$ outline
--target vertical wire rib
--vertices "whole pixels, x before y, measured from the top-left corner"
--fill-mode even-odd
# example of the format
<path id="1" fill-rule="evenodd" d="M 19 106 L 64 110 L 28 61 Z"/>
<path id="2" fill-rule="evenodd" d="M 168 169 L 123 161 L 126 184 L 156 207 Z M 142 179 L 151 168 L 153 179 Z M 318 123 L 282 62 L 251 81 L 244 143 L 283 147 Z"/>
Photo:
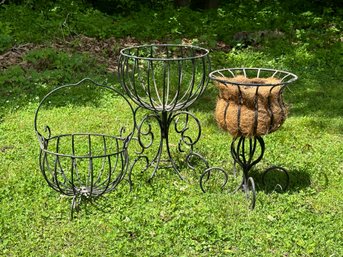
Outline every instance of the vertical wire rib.
<path id="1" fill-rule="evenodd" d="M 238 96 L 239 98 L 237 110 L 237 122 L 238 134 L 241 135 L 243 134 L 241 128 L 240 124 L 241 122 L 241 115 L 242 99 L 242 93 L 239 85 L 232 85 L 235 86 L 239 89 L 238 90 L 239 95 Z"/>
<path id="2" fill-rule="evenodd" d="M 65 184 L 66 184 L 68 180 L 66 176 L 63 168 L 60 162 L 60 158 L 56 159 L 58 160 L 59 167 L 64 181 L 62 182 Z M 56 153 L 59 153 L 60 137 L 61 136 L 57 136 L 56 149 Z"/>
<path id="3" fill-rule="evenodd" d="M 108 175 L 106 180 L 103 181 L 105 182 L 101 184 L 105 184 L 105 186 L 103 192 L 104 194 L 107 191 L 110 185 L 112 177 L 113 172 L 112 170 L 111 155 L 109 155 L 107 156 L 108 162 Z M 111 187 L 110 189 L 112 189 Z"/>
<path id="4" fill-rule="evenodd" d="M 191 59 L 192 70 L 191 81 L 189 82 L 189 86 L 188 86 L 186 91 L 181 99 L 185 98 L 186 96 L 187 100 L 186 98 L 185 102 L 181 108 L 184 108 L 186 104 L 190 102 L 192 97 L 193 97 L 193 91 L 196 78 L 196 61 L 195 59 Z M 191 48 L 191 56 L 195 56 L 195 52 L 193 48 Z M 181 47 L 181 51 L 183 52 L 183 50 Z M 183 55 L 182 53 L 182 57 L 184 57 Z M 198 85 L 197 89 L 199 87 Z M 188 71 L 188 68 L 187 69 Z"/>
<path id="5" fill-rule="evenodd" d="M 222 72 L 218 71 L 217 73 L 221 75 L 221 77 L 225 78 L 226 77 Z M 231 71 L 230 72 L 233 74 Z"/>
<path id="6" fill-rule="evenodd" d="M 93 193 L 93 186 L 94 176 L 93 172 L 94 172 L 93 162 L 92 151 L 92 147 L 91 134 L 88 134 L 88 138 L 89 156 L 89 163 L 88 174 L 87 181 L 90 192 L 89 193 L 91 196 Z"/>
<path id="7" fill-rule="evenodd" d="M 125 146 L 125 143 L 121 142 L 121 144 L 124 144 L 124 147 L 120 147 L 120 150 L 118 150 L 118 155 L 120 159 L 120 174 L 116 179 L 117 183 L 116 184 L 120 183 L 121 179 L 122 181 L 126 175 L 127 171 L 128 161 L 128 157 L 127 150 Z"/>
<path id="8" fill-rule="evenodd" d="M 245 143 L 246 138 L 245 137 L 241 137 L 242 139 L 241 154 L 241 156 L 243 161 L 244 167 L 244 171 L 246 168 L 246 162 L 247 164 L 246 160 L 246 156 Z"/>
<path id="9" fill-rule="evenodd" d="M 166 61 L 162 61 L 163 65 L 163 80 L 162 97 L 162 109 L 165 110 L 166 110 L 166 106 L 167 104 L 166 99 L 167 97 L 166 95 L 167 91 L 166 93 L 167 88 L 166 79 L 166 63 L 167 63 Z M 168 56 L 168 50 L 167 52 L 167 58 Z"/>
<path id="10" fill-rule="evenodd" d="M 257 144 L 258 141 L 260 148 L 260 155 L 251 163 L 251 167 L 252 166 L 256 164 L 261 161 L 261 160 L 263 157 L 265 149 L 264 141 L 262 137 L 261 136 L 258 136 L 254 137 L 254 149 L 256 148 Z M 254 151 L 255 153 L 255 150 Z"/>
<path id="11" fill-rule="evenodd" d="M 231 72 L 232 78 L 236 77 L 235 73 L 229 69 L 225 71 L 229 71 L 230 74 Z M 221 72 L 220 74 L 224 77 L 225 77 Z"/>
<path id="12" fill-rule="evenodd" d="M 256 135 L 258 124 L 258 107 L 259 109 L 258 100 L 258 94 L 259 86 L 256 86 L 256 88 L 254 100 L 254 120 L 253 135 Z"/>
<path id="13" fill-rule="evenodd" d="M 259 78 L 260 77 L 260 73 L 261 69 L 259 68 L 258 67 L 257 76 L 255 77 Z"/>
<path id="14" fill-rule="evenodd" d="M 41 161 L 41 170 L 44 177 L 47 182 L 50 186 L 56 190 L 59 188 L 56 188 L 56 183 L 54 181 L 54 173 L 52 169 L 50 167 L 47 155 L 49 154 L 45 152 L 42 153 L 44 154 L 40 154 L 40 157 L 44 159 L 42 160 Z M 46 175 L 46 170 L 47 170 L 51 177 L 48 178 L 47 173 Z"/>
<path id="15" fill-rule="evenodd" d="M 227 126 L 228 126 L 227 121 L 227 115 L 228 109 L 230 105 L 230 101 L 226 101 L 225 100 L 226 104 L 223 115 L 224 115 L 224 128 L 227 129 L 228 129 Z"/>
<path id="16" fill-rule="evenodd" d="M 274 78 L 279 71 L 277 70 L 276 70 L 271 77 L 273 77 Z"/>
<path id="17" fill-rule="evenodd" d="M 269 91 L 267 106 L 267 110 L 270 116 L 270 121 L 269 130 L 270 132 L 273 128 L 274 122 L 274 114 L 271 107 L 271 102 L 272 90 L 276 87 L 274 86 L 273 85 Z"/>
<path id="18" fill-rule="evenodd" d="M 145 98 L 145 96 L 149 98 L 149 94 L 150 90 L 149 86 L 149 82 L 147 80 L 146 83 L 148 85 L 145 85 L 145 78 L 143 77 L 142 79 L 142 75 L 144 76 L 144 71 L 142 72 L 140 67 L 143 66 L 143 71 L 145 68 L 144 69 L 145 65 L 146 64 L 144 60 L 141 60 L 141 64 L 139 59 L 135 58 L 134 60 L 135 62 L 135 66 L 134 66 L 137 71 L 137 75 L 140 87 L 138 92 L 137 95 L 138 100 L 141 105 L 145 106 L 147 105 L 147 101 Z M 136 80 L 135 75 L 136 77 L 136 73 L 134 74 L 133 75 L 133 79 Z M 139 90 L 143 90 L 143 94 L 141 91 Z"/>
<path id="19" fill-rule="evenodd" d="M 178 103 L 179 99 L 180 90 L 182 82 L 182 63 L 179 59 L 177 62 L 178 68 L 178 78 L 176 94 L 175 95 L 171 102 L 171 103 L 173 106 L 171 109 L 171 111 L 173 111 Z"/>
<path id="20" fill-rule="evenodd" d="M 99 194 L 97 195 L 101 195 L 107 192 L 110 186 L 112 179 L 112 175 L 113 175 L 112 171 L 112 167 L 111 158 L 112 154 L 108 154 L 107 156 L 107 145 L 105 137 L 103 138 L 104 148 L 104 160 L 106 160 L 107 158 L 108 164 L 108 170 L 107 174 L 106 179 L 105 179 L 99 183 L 98 187 L 99 191 Z M 111 186 L 110 191 L 112 188 Z"/>
<path id="21" fill-rule="evenodd" d="M 255 154 L 256 150 L 257 143 L 257 139 L 255 135 L 253 138 L 254 138 L 253 145 L 252 149 L 250 151 L 254 152 L 253 153 L 253 156 Z"/>
<path id="22" fill-rule="evenodd" d="M 181 53 L 181 58 L 184 58 L 184 49 L 187 50 L 188 49 L 186 45 L 185 49 L 184 47 L 181 47 L 179 48 Z M 194 55 L 194 49 L 191 49 L 192 55 L 193 57 Z"/>
<path id="23" fill-rule="evenodd" d="M 166 97 L 166 102 L 168 105 L 168 109 L 170 106 L 169 100 L 170 90 L 170 62 L 167 61 L 166 64 L 167 62 L 167 82 Z"/>
<path id="24" fill-rule="evenodd" d="M 113 178 L 113 175 L 118 165 L 118 154 L 120 154 L 119 147 L 119 142 L 118 144 L 119 139 L 117 138 L 112 138 L 115 139 L 115 145 L 116 149 L 113 150 L 113 153 L 109 154 L 107 158 L 109 167 L 107 178 L 101 183 L 102 191 L 100 194 L 102 194 L 110 190 L 112 190 L 121 179 L 121 175 L 123 174 L 119 174 L 116 178 Z M 112 158 L 115 158 L 115 163 L 113 169 L 112 166 Z"/>
<path id="25" fill-rule="evenodd" d="M 111 174 L 111 178 L 113 174 L 117 169 L 118 165 L 118 163 L 122 165 L 123 165 L 122 152 L 123 151 L 119 150 L 120 148 L 119 143 L 119 141 L 116 137 L 116 144 L 115 155 L 112 155 L 115 157 L 115 161 L 113 167 L 113 173 L 112 171 Z M 113 185 L 112 187 L 116 186 L 117 182 L 118 184 L 121 179 L 123 174 L 123 167 L 120 167 L 120 171 L 118 175 L 113 181 Z M 119 163 L 119 159 L 120 157 L 120 161 Z"/>
<path id="26" fill-rule="evenodd" d="M 107 185 L 106 187 L 105 185 L 106 191 L 111 179 L 111 168 L 109 167 L 108 171 L 108 175 L 107 175 L 106 179 L 101 180 L 103 177 L 101 173 L 101 177 L 99 176 L 97 180 L 97 188 L 98 188 L 103 191 L 105 191 L 101 188 L 107 183 Z M 111 154 L 108 154 L 107 147 L 107 143 L 106 138 L 107 137 L 103 136 L 103 140 L 104 156 L 103 158 L 104 162 L 108 159 L 109 163 L 109 166 L 111 163 Z"/>
<path id="27" fill-rule="evenodd" d="M 245 78 L 247 78 L 246 69 L 244 67 L 242 70 Z"/>
<path id="28" fill-rule="evenodd" d="M 288 77 L 292 75 L 288 73 L 283 77 L 281 78 L 281 82 L 285 82 L 283 81 Z"/>
<path id="29" fill-rule="evenodd" d="M 253 141 L 251 137 L 249 137 L 249 158 L 247 164 L 249 165 L 249 169 L 252 162 L 255 151 L 253 151 L 254 147 L 253 146 Z M 256 143 L 255 139 L 256 141 L 255 137 L 254 140 L 255 138 L 254 143 Z"/>
<path id="30" fill-rule="evenodd" d="M 54 163 L 53 176 L 53 180 L 56 187 L 60 192 L 64 192 L 63 191 L 60 186 L 60 181 L 58 179 L 57 164 L 57 160 L 56 162 L 57 156 L 56 154 L 55 158 L 56 156 Z M 48 162 L 48 158 L 47 161 L 47 166 L 49 170 L 50 168 L 50 166 Z M 54 157 L 52 156 L 51 156 L 52 158 Z"/>
<path id="31" fill-rule="evenodd" d="M 123 83 L 125 90 L 129 96 L 130 95 L 132 94 L 132 82 L 130 78 L 130 70 L 129 59 L 127 57 L 123 57 L 123 61 L 124 60 L 122 65 L 122 71 L 121 71 L 123 75 L 122 76 Z"/>
<path id="32" fill-rule="evenodd" d="M 74 155 L 75 157 L 75 143 L 74 134 L 72 134 L 72 140 L 71 144 L 72 148 L 72 156 L 74 157 L 71 157 L 72 164 L 71 167 L 71 184 L 74 196 L 76 196 L 78 193 L 76 191 L 74 180 L 74 172 L 77 172 L 77 166 L 76 161 Z"/>
<path id="33" fill-rule="evenodd" d="M 122 77 L 123 81 L 123 85 L 125 85 L 125 88 L 128 94 L 131 95 L 132 93 L 132 87 L 134 87 L 134 85 L 132 85 L 132 82 L 130 78 L 130 69 L 129 58 L 127 57 L 123 57 L 124 61 L 123 60 L 122 71 L 123 76 Z M 131 74 L 134 76 L 134 72 Z M 132 78 L 134 79 L 134 77 Z"/>
<path id="34" fill-rule="evenodd" d="M 149 61 L 151 62 L 152 75 L 151 77 L 154 87 L 154 88 L 158 102 L 157 101 L 157 106 L 163 106 L 163 102 L 162 102 L 158 88 L 156 81 L 155 72 L 154 63 L 153 61 Z M 157 62 L 157 66 L 158 64 L 160 62 Z"/>
<path id="35" fill-rule="evenodd" d="M 149 98 L 149 89 L 150 91 L 149 85 L 147 80 L 147 86 L 145 85 L 144 78 L 142 78 L 142 74 L 145 71 L 141 72 L 139 59 L 135 58 L 134 60 L 135 64 L 134 65 L 134 71 L 132 75 L 132 78 L 135 82 L 135 91 L 137 100 L 138 101 L 140 105 L 144 106 L 148 105 L 146 102 L 145 96 Z M 138 91 L 136 88 L 137 88 L 136 83 L 137 85 L 135 76 L 137 71 L 137 78 L 139 86 Z M 144 67 L 145 64 L 144 59 L 142 62 Z M 143 93 L 139 91 L 143 89 Z M 139 95 L 142 93 L 144 95 Z"/>
<path id="36" fill-rule="evenodd" d="M 179 102 L 184 101 L 181 108 L 182 109 L 193 100 L 191 99 L 194 95 L 192 94 L 193 92 L 195 81 L 196 71 L 195 60 L 191 60 L 192 64 L 192 77 L 188 87 L 184 94 L 179 100 Z"/>
<path id="37" fill-rule="evenodd" d="M 111 168 L 107 179 L 106 190 L 108 190 L 108 188 L 113 189 L 116 185 L 121 180 L 123 171 L 121 170 L 119 174 L 114 179 L 113 177 L 114 173 L 117 169 L 118 163 L 118 155 L 120 155 L 119 146 L 119 142 L 118 138 L 115 138 L 115 145 L 116 149 L 114 149 L 114 154 L 110 156 L 114 158 L 114 162 L 113 164 L 111 159 L 110 162 Z"/>
<path id="38" fill-rule="evenodd" d="M 104 172 L 106 159 L 104 156 L 102 159 L 102 166 L 98 174 L 97 178 L 94 183 L 94 187 L 95 186 L 99 187 L 98 183 L 100 182 L 103 172 Z M 104 154 L 102 155 L 106 156 L 107 154 L 107 150 L 106 137 L 103 135 L 102 134 L 103 144 Z"/>
<path id="39" fill-rule="evenodd" d="M 48 170 L 49 170 L 52 177 L 53 182 L 56 189 L 60 190 L 58 178 L 56 162 L 56 158 L 54 162 L 54 167 L 52 170 L 49 163 L 49 158 L 48 160 L 49 153 L 45 153 L 46 157 L 46 163 Z M 53 155 L 50 156 L 53 158 Z M 56 146 L 57 148 L 57 145 Z"/>
<path id="40" fill-rule="evenodd" d="M 257 136 L 252 137 L 254 138 L 249 138 L 251 139 L 250 143 L 251 145 L 250 150 L 251 156 L 251 160 L 249 162 L 250 166 L 249 169 L 259 162 L 262 158 L 263 156 L 263 152 L 261 147 L 261 153 L 254 161 L 253 158 L 255 155 L 257 147 L 257 142 L 259 142 L 260 146 L 262 147 L 260 142 L 259 139 L 261 137 Z"/>
<path id="41" fill-rule="evenodd" d="M 150 76 L 150 72 L 152 72 L 152 75 L 154 71 L 153 70 L 153 63 L 152 65 L 153 61 L 151 60 L 146 61 L 148 62 L 147 77 L 147 89 L 148 97 L 150 101 L 151 106 L 154 110 L 156 109 L 155 106 L 154 101 L 151 95 L 150 80 L 151 80 Z"/>
<path id="42" fill-rule="evenodd" d="M 141 93 L 139 89 L 141 89 L 143 90 L 143 94 L 145 94 L 148 98 L 148 91 L 149 89 L 145 87 L 144 80 L 141 75 L 139 59 L 138 58 L 134 58 L 133 70 L 132 75 L 132 79 L 134 82 L 135 97 L 139 104 L 145 106 L 146 104 L 144 97 L 140 95 Z M 140 88 L 139 87 L 137 91 L 136 75 L 140 86 Z M 138 56 L 139 56 L 139 51 L 137 47 L 135 55 Z M 129 60 L 129 57 L 127 57 L 127 60 Z M 144 61 L 142 61 L 143 63 L 144 65 Z M 129 71 L 129 67 L 128 65 L 128 69 Z"/>
<path id="43" fill-rule="evenodd" d="M 131 85 L 131 92 L 130 94 L 134 93 L 134 97 L 142 106 L 143 104 L 141 98 L 140 96 L 139 98 L 139 94 L 137 90 L 137 85 L 135 77 L 137 71 L 138 76 L 138 82 L 139 82 L 141 81 L 139 69 L 139 63 L 138 59 L 134 59 L 134 62 L 132 70 L 132 83 L 130 83 Z M 146 91 L 144 87 L 144 83 L 143 85 L 141 84 L 142 87 L 145 93 L 146 93 Z M 127 66 L 127 72 L 130 70 L 129 66 Z M 129 59 L 127 57 L 127 64 Z M 136 69 L 137 67 L 137 70 Z"/>
<path id="44" fill-rule="evenodd" d="M 205 85 L 207 78 L 208 80 L 208 72 L 209 72 L 206 68 L 206 61 L 208 61 L 210 67 L 210 59 L 207 57 L 202 57 L 202 70 L 203 70 L 202 74 L 202 78 L 199 84 L 200 90 L 200 92 L 197 97 L 204 92 L 207 85 L 206 83 Z"/>
<path id="45" fill-rule="evenodd" d="M 51 181 L 51 180 L 53 177 L 53 175 L 50 170 L 47 170 L 50 175 L 49 179 L 46 173 L 45 165 L 46 153 L 42 150 L 40 150 L 39 159 L 39 164 L 41 172 L 45 180 L 47 181 L 48 185 L 52 187 L 53 188 L 55 188 L 54 184 Z"/>
<path id="46" fill-rule="evenodd" d="M 55 184 L 57 188 L 61 193 L 65 194 L 64 188 L 62 189 L 60 185 L 60 182 L 58 176 L 58 167 L 60 170 L 63 178 L 64 179 L 63 186 L 63 187 L 67 186 L 65 185 L 66 181 L 66 177 L 62 175 L 64 175 L 64 173 L 60 163 L 58 154 L 55 155 L 54 168 L 54 176 Z M 60 136 L 57 136 L 56 145 L 56 153 L 59 153 L 59 146 Z"/>
<path id="47" fill-rule="evenodd" d="M 242 147 L 241 149 L 242 142 L 246 139 L 242 136 L 240 136 L 238 142 L 236 146 L 235 157 L 236 155 L 236 160 L 241 167 L 244 168 L 244 162 L 242 160 L 242 152 L 241 154 Z"/>

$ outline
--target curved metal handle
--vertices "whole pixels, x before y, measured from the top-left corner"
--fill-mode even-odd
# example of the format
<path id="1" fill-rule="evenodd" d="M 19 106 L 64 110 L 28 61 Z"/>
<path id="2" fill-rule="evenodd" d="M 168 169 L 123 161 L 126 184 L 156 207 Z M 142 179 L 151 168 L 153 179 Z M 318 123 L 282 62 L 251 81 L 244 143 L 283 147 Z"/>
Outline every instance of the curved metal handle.
<path id="1" fill-rule="evenodd" d="M 126 101 L 130 108 L 132 113 L 132 118 L 134 112 L 133 108 L 131 104 L 127 98 L 121 93 L 115 89 L 109 86 L 103 85 L 96 82 L 89 78 L 85 78 L 80 81 L 74 84 L 68 84 L 60 86 L 52 90 L 47 94 L 46 94 L 40 102 L 35 112 L 34 121 L 34 129 L 37 135 L 41 148 L 45 148 L 46 146 L 46 139 L 38 130 L 37 126 L 38 114 L 40 109 L 42 105 L 51 95 L 60 90 L 65 88 L 72 87 L 81 86 L 85 82 L 89 82 L 93 84 L 95 86 L 101 87 L 112 91 L 116 94 L 120 96 Z M 133 127 L 132 132 L 126 137 L 129 138 L 133 135 L 135 128 L 135 119 L 133 118 Z M 48 132 L 48 138 L 52 137 L 51 136 L 51 131 L 49 127 L 50 126 L 46 126 L 44 131 Z M 121 131 L 120 135 L 121 137 L 122 135 L 122 131 Z"/>

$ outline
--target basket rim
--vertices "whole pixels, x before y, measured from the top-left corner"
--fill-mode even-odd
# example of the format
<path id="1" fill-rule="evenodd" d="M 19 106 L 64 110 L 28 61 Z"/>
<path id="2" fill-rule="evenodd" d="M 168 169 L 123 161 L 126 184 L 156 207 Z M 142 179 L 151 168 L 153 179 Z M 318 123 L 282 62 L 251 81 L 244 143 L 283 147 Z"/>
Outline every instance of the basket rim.
<path id="1" fill-rule="evenodd" d="M 142 45 L 127 47 L 120 50 L 120 55 L 125 57 L 127 58 L 131 58 L 139 60 L 158 61 L 178 61 L 189 60 L 200 59 L 205 57 L 209 54 L 209 50 L 205 48 L 197 46 L 184 44 L 145 44 L 147 45 Z M 153 47 L 169 47 L 188 48 L 192 48 L 196 50 L 199 50 L 203 52 L 202 54 L 193 56 L 185 57 L 172 58 L 152 57 L 148 57 L 138 56 L 134 54 L 130 54 L 126 53 L 128 51 L 138 49 L 151 48 Z"/>
<path id="2" fill-rule="evenodd" d="M 246 86 L 253 87 L 266 87 L 282 85 L 284 86 L 289 84 L 297 80 L 298 76 L 290 72 L 281 70 L 266 68 L 224 68 L 222 69 L 215 70 L 211 72 L 210 72 L 209 76 L 211 80 L 217 81 L 226 85 Z M 222 77 L 229 78 L 223 75 L 222 72 L 227 72 L 227 71 L 231 73 L 233 78 L 237 76 L 238 75 L 233 72 L 237 71 L 241 71 L 243 72 L 245 77 L 247 78 L 246 73 L 246 71 L 257 71 L 257 76 L 255 77 L 250 77 L 253 78 L 262 78 L 264 77 L 259 77 L 259 73 L 262 72 L 274 72 L 272 76 L 270 77 L 274 77 L 277 74 L 283 74 L 284 76 L 279 83 L 271 83 L 265 84 L 253 83 L 249 83 L 229 82 L 220 78 Z M 286 81 L 282 81 L 288 77 L 292 77 Z"/>
<path id="3" fill-rule="evenodd" d="M 125 143 L 127 139 L 127 137 L 122 137 L 104 134 L 96 133 L 67 133 L 65 134 L 61 134 L 57 135 L 47 138 L 37 135 L 40 142 L 44 141 L 43 142 L 43 143 L 38 145 L 40 145 L 40 150 L 46 153 L 57 156 L 62 157 L 67 157 L 71 158 L 76 159 L 102 158 L 109 157 L 121 154 L 126 151 L 127 151 L 127 147 Z M 64 137 L 72 137 L 74 136 L 94 136 L 105 137 L 123 141 L 124 145 L 119 151 L 107 153 L 108 154 L 94 155 L 81 155 L 65 154 L 53 151 L 47 149 L 49 141 Z"/>

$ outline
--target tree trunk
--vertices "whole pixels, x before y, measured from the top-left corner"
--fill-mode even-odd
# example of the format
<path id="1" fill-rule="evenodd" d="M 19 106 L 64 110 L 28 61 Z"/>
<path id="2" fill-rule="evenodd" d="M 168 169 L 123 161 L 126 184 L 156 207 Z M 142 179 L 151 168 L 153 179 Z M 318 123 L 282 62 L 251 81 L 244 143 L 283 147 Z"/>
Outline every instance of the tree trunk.
<path id="1" fill-rule="evenodd" d="M 191 1 L 192 0 L 175 0 L 174 2 L 176 7 L 182 7 L 189 6 Z"/>
<path id="2" fill-rule="evenodd" d="M 191 8 L 194 9 L 202 9 L 217 8 L 219 4 L 219 0 L 191 0 Z"/>

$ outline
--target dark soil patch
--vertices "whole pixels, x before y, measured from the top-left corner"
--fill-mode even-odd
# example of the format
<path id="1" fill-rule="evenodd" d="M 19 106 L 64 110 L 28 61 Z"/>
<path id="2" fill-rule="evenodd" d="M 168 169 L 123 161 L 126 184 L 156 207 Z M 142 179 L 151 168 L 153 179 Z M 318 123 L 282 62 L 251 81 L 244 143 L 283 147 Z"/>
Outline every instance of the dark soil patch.
<path id="1" fill-rule="evenodd" d="M 15 46 L 0 56 L 0 70 L 4 70 L 13 65 L 19 65 L 26 68 L 36 68 L 29 63 L 25 62 L 24 57 L 29 51 L 40 48 L 51 47 L 58 50 L 71 53 L 76 52 L 83 53 L 87 53 L 94 57 L 100 64 L 104 64 L 109 72 L 114 72 L 117 68 L 120 49 L 127 47 L 143 44 L 145 42 L 141 42 L 131 37 L 117 39 L 113 37 L 106 39 L 101 39 L 86 37 L 88 36 L 82 36 L 71 37 L 64 40 L 59 39 L 51 43 L 43 44 L 37 44 L 29 43 Z M 215 48 L 217 50 L 228 51 L 232 48 L 223 42 L 219 41 Z M 182 44 L 190 44 L 193 42 L 188 39 L 183 39 Z M 157 41 L 153 41 L 148 43 L 153 43 L 160 44 L 165 42 Z"/>

